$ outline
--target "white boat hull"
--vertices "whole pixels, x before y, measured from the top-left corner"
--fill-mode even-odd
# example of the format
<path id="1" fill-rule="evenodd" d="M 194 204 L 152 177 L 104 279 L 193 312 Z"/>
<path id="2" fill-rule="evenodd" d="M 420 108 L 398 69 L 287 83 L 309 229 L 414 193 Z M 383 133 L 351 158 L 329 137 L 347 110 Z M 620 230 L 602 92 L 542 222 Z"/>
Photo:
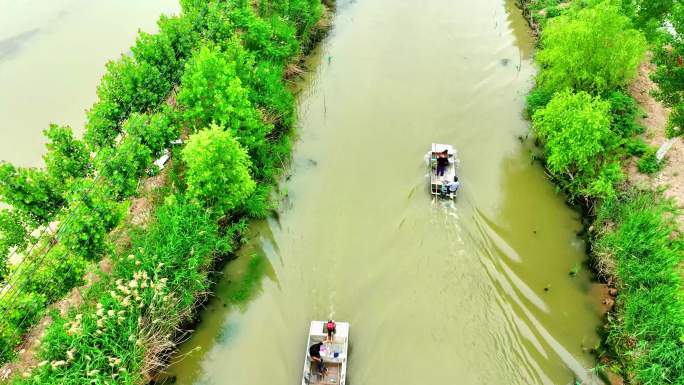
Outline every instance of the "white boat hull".
<path id="1" fill-rule="evenodd" d="M 345 385 L 346 381 L 349 335 L 349 324 L 345 322 L 336 322 L 336 331 L 332 342 L 325 342 L 321 350 L 321 356 L 326 369 L 323 374 L 319 373 L 318 367 L 318 363 L 312 361 L 309 355 L 309 347 L 315 343 L 326 341 L 327 337 L 325 330 L 326 321 L 312 321 L 310 325 L 306 348 L 302 380 L 301 385 Z"/>

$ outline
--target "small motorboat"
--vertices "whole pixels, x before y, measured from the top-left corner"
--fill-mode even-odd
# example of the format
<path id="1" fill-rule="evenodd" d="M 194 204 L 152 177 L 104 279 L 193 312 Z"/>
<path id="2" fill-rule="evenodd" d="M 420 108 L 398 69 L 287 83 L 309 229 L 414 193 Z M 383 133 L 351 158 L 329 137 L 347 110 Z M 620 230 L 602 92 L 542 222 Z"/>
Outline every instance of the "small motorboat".
<path id="1" fill-rule="evenodd" d="M 456 173 L 456 168 L 459 162 L 456 151 L 452 145 L 433 143 L 431 149 L 426 156 L 426 161 L 430 178 L 430 191 L 432 195 L 440 197 L 453 199 L 459 186 L 459 184 Z M 437 165 L 441 162 L 447 163 L 442 169 Z M 442 162 L 440 158 L 446 158 Z"/>
<path id="2" fill-rule="evenodd" d="M 332 341 L 327 341 L 326 321 L 311 321 L 307 342 L 303 374 L 302 385 L 321 385 L 326 384 L 345 385 L 346 378 L 347 360 L 349 333 L 349 324 L 345 322 L 336 322 L 336 332 L 333 336 Z M 309 347 L 319 342 L 323 342 L 320 348 L 321 359 L 324 366 L 324 370 L 320 370 L 319 364 L 313 361 L 309 353 Z"/>

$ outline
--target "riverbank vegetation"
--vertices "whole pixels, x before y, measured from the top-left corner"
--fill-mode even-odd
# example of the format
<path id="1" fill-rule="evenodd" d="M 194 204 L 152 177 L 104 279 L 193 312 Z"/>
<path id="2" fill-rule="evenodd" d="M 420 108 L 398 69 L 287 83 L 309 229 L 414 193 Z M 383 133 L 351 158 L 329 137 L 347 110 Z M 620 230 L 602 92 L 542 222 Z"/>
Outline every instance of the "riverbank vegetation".
<path id="1" fill-rule="evenodd" d="M 287 80 L 303 55 L 325 31 L 325 7 L 319 0 L 203 1 L 183 0 L 180 16 L 160 17 L 158 34 L 140 33 L 131 54 L 109 63 L 97 91 L 99 99 L 88 112 L 84 140 L 76 139 L 68 127 L 51 126 L 45 133 L 48 140 L 45 168 L 20 168 L 4 162 L 0 166 L 0 199 L 9 207 L 0 211 L 0 280 L 5 289 L 0 295 L 0 364 L 13 359 L 27 332 L 40 320 L 49 315 L 35 361 L 13 377 L 14 384 L 137 384 L 151 380 L 173 347 L 179 328 L 191 319 L 195 305 L 210 291 L 209 272 L 217 261 L 227 258 L 238 246 L 248 218 L 263 217 L 271 210 L 270 196 L 282 166 L 287 163 L 290 151 L 290 134 L 295 120 L 294 99 Z M 61 311 L 50 307 L 80 285 L 79 298 Z M 172 159 L 162 173 L 153 161 L 168 153 Z M 143 188 L 149 178 L 158 181 L 153 188 Z M 7 263 L 10 254 L 21 255 L 18 261 Z M 105 260 L 106 271 L 97 270 L 97 262 Z"/>
<path id="2" fill-rule="evenodd" d="M 592 222 L 590 229 L 591 250 L 598 274 L 617 289 L 614 311 L 608 314 L 604 341 L 599 350 L 603 364 L 632 384 L 665 384 L 684 383 L 684 314 L 683 285 L 680 266 L 684 255 L 684 238 L 681 232 L 680 209 L 660 191 L 640 190 L 626 183 L 626 174 L 632 157 L 638 157 L 637 166 L 641 173 L 656 173 L 663 164 L 656 157 L 656 149 L 650 147 L 638 136 L 644 129 L 635 120 L 640 113 L 627 87 L 634 78 L 647 49 L 653 50 L 657 69 L 653 76 L 661 88 L 657 96 L 673 109 L 669 129 L 670 135 L 679 135 L 681 124 L 678 109 L 684 110 L 684 87 L 680 48 L 684 48 L 678 34 L 684 22 L 684 7 L 672 1 L 611 0 L 588 0 L 560 3 L 554 1 L 533 0 L 526 3 L 532 15 L 531 21 L 541 27 L 537 58 L 540 68 L 535 88 L 528 97 L 528 111 L 550 175 L 568 195 L 570 200 L 585 207 Z"/>

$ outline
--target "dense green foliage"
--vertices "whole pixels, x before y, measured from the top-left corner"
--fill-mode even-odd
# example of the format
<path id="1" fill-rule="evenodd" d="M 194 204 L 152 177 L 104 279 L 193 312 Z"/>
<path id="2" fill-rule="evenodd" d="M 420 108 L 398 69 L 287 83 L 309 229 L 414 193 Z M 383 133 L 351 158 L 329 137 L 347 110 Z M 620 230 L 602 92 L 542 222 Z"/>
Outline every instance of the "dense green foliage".
<path id="1" fill-rule="evenodd" d="M 143 382 L 143 370 L 147 373 L 155 367 L 145 367 L 144 356 L 151 351 L 161 352 L 168 347 L 176 325 L 188 320 L 198 297 L 208 290 L 210 283 L 206 276 L 216 253 L 223 253 L 230 250 L 230 242 L 220 237 L 217 223 L 201 208 L 189 203 L 173 199 L 158 210 L 153 225 L 145 231 L 133 236 L 131 254 L 118 257 L 111 276 L 105 277 L 91 288 L 86 295 L 89 300 L 77 313 L 73 312 L 65 317 L 57 316 L 43 340 L 41 356 L 46 362 L 38 367 L 30 379 L 17 378 L 14 384 L 82 384 L 85 378 L 90 383 L 138 384 Z"/>
<path id="2" fill-rule="evenodd" d="M 101 188 L 93 181 L 83 181 L 74 187 L 69 199 L 69 208 L 65 217 L 61 222 L 65 224 L 62 231 L 59 235 L 59 241 L 72 253 L 88 260 L 98 260 L 106 249 L 106 236 L 118 223 L 123 215 L 119 206 L 112 199 L 107 190 Z"/>
<path id="3" fill-rule="evenodd" d="M 228 57 L 217 48 L 202 47 L 198 53 L 191 58 L 181 82 L 181 89 L 178 95 L 178 103 L 183 109 L 183 116 L 195 130 L 201 129 L 215 123 L 230 130 L 246 148 L 250 149 L 256 147 L 263 141 L 266 128 L 261 121 L 258 111 L 251 105 L 247 92 L 236 72 L 236 63 L 230 61 Z"/>
<path id="4" fill-rule="evenodd" d="M 135 113 L 130 116 L 123 128 L 127 136 L 139 139 L 140 144 L 149 150 L 153 158 L 156 158 L 162 154 L 165 149 L 169 147 L 170 143 L 178 138 L 180 134 L 178 127 L 173 121 L 173 112 L 167 106 L 160 112 L 149 116 L 142 114 Z"/>
<path id="5" fill-rule="evenodd" d="M 44 131 L 44 135 L 49 139 L 47 146 L 48 151 L 44 158 L 48 174 L 56 180 L 67 185 L 73 179 L 89 176 L 92 166 L 89 153 L 85 144 L 81 140 L 74 139 L 72 131 L 70 127 L 61 127 L 53 124 L 48 129 Z"/>
<path id="6" fill-rule="evenodd" d="M 649 37 L 654 38 L 658 33 L 663 21 L 669 14 L 676 1 L 674 0 L 621 0 L 623 12 L 634 20 L 636 26 L 645 32 Z"/>
<path id="7" fill-rule="evenodd" d="M 665 201 L 656 193 L 632 192 L 618 201 L 607 201 L 598 212 L 595 227 L 603 230 L 598 234 L 593 247 L 596 254 L 614 258 L 616 265 L 615 275 L 619 278 L 619 294 L 617 300 L 618 317 L 610 317 L 610 327 L 606 341 L 618 358 L 624 362 L 628 379 L 635 383 L 649 384 L 682 383 L 684 379 L 684 304 L 681 299 L 682 281 L 678 266 L 684 255 L 684 239 L 679 232 L 676 217 L 677 212 L 671 202 Z"/>
<path id="8" fill-rule="evenodd" d="M 9 266 L 8 280 L 14 278 L 19 293 L 0 303 L 0 310 L 9 316 L 0 318 L 0 363 L 10 359 L 23 334 L 45 313 L 46 306 L 64 297 L 73 288 L 83 284 L 84 272 L 107 254 L 114 270 L 111 277 L 103 274 L 85 293 L 84 304 L 65 316 L 55 313 L 39 354 L 45 361 L 27 377 L 14 379 L 21 384 L 139 383 L 156 368 L 154 362 L 171 347 L 177 328 L 189 318 L 195 304 L 209 289 L 208 271 L 215 259 L 233 251 L 249 217 L 264 217 L 273 206 L 269 199 L 273 183 L 290 152 L 290 131 L 294 123 L 294 98 L 285 79 L 285 70 L 320 33 L 318 23 L 324 8 L 318 0 L 217 1 L 183 0 L 181 16 L 159 18 L 159 34 L 140 33 L 130 55 L 109 63 L 98 90 L 99 99 L 88 112 L 84 142 L 74 139 L 69 128 L 52 126 L 45 132 L 49 139 L 46 170 L 18 168 L 8 164 L 0 164 L 0 199 L 12 207 L 0 213 L 0 262 L 13 248 L 23 249 L 30 240 L 29 230 L 55 220 L 60 224 L 56 235 L 37 239 L 36 246 L 24 258 L 35 270 Z M 138 188 L 142 177 L 158 171 L 151 162 L 169 149 L 174 158 L 162 178 L 168 185 L 150 190 Z M 155 215 L 142 225 L 130 218 L 123 222 L 125 199 L 139 193 Z M 251 262 L 249 284 L 239 286 L 239 298 L 256 285 L 262 261 Z M 191 135 L 184 148 L 170 143 L 187 133 Z"/>
<path id="9" fill-rule="evenodd" d="M 640 32 L 632 28 L 630 19 L 622 15 L 619 8 L 608 1 L 604 1 L 590 7 L 570 11 L 549 21 L 545 28 L 541 38 L 542 49 L 537 55 L 537 61 L 543 68 L 537 78 L 538 86 L 549 91 L 557 91 L 567 88 L 601 94 L 624 85 L 633 77 L 646 49 L 646 41 Z M 607 47 L 598 50 L 597 47 Z"/>
<path id="10" fill-rule="evenodd" d="M 18 213 L 5 209 L 0 210 L 0 284 L 4 281 L 4 277 L 8 274 L 7 259 L 11 250 L 15 248 L 19 250 L 23 250 L 28 242 L 28 226 Z"/>
<path id="11" fill-rule="evenodd" d="M 65 200 L 60 191 L 62 184 L 50 176 L 46 171 L 33 168 L 18 168 L 8 163 L 0 163 L 0 201 L 10 205 L 17 211 L 26 216 L 37 223 L 43 224 L 48 222 L 64 204 Z"/>
<path id="12" fill-rule="evenodd" d="M 249 173 L 250 161 L 246 152 L 229 132 L 213 124 L 212 127 L 192 135 L 183 151 L 183 159 L 187 166 L 186 176 L 187 184 L 187 195 L 191 198 L 203 203 L 207 207 L 215 209 L 218 213 L 223 214 L 238 207 L 244 203 L 254 191 L 256 185 Z"/>
<path id="13" fill-rule="evenodd" d="M 97 167 L 101 174 L 111 182 L 112 188 L 118 198 L 124 198 L 134 195 L 137 189 L 139 179 L 143 176 L 153 160 L 151 150 L 141 143 L 141 138 L 134 136 L 126 136 L 118 147 L 115 148 L 111 147 L 105 148 L 100 151 Z"/>
<path id="14" fill-rule="evenodd" d="M 658 84 L 659 88 L 657 94 L 658 99 L 671 108 L 669 136 L 684 135 L 684 78 L 684 42 L 681 37 L 684 32 L 684 4 L 678 1 L 670 0 L 658 0 L 650 2 L 643 0 L 643 9 L 646 25 L 646 29 L 654 44 L 652 61 L 656 66 L 655 72 L 651 74 L 651 78 Z M 658 28 L 666 24 L 668 28 Z"/>
<path id="15" fill-rule="evenodd" d="M 638 113 L 638 109 L 635 100 L 630 96 L 619 90 L 610 93 L 606 100 L 610 102 L 611 108 L 610 112 L 612 117 L 612 131 L 619 136 L 623 138 L 629 138 L 636 134 L 642 133 L 645 129 L 637 123 L 636 120 Z"/>
<path id="16" fill-rule="evenodd" d="M 637 163 L 638 170 L 643 173 L 648 174 L 653 174 L 662 169 L 662 163 L 658 161 L 656 154 L 657 149 L 653 148 L 647 148 L 640 158 Z"/>
<path id="17" fill-rule="evenodd" d="M 89 113 L 89 119 L 86 132 L 86 139 L 94 149 L 114 145 L 114 140 L 120 132 L 120 124 L 133 112 L 145 112 L 159 105 L 171 90 L 171 84 L 162 74 L 160 69 L 145 61 L 138 61 L 128 56 L 122 56 L 119 60 L 108 63 L 107 69 L 97 90 L 100 100 Z"/>
<path id="18" fill-rule="evenodd" d="M 542 139 L 546 155 L 547 168 L 559 179 L 573 196 L 586 196 L 594 198 L 610 197 L 616 195 L 612 185 L 622 180 L 620 169 L 613 166 L 614 160 L 610 156 L 617 138 L 611 130 L 611 104 L 583 91 L 575 94 L 568 90 L 556 94 L 546 107 L 538 110 L 533 117 L 533 123 L 538 136 Z"/>
<path id="19" fill-rule="evenodd" d="M 681 298 L 682 284 L 680 264 L 684 255 L 684 242 L 677 223 L 678 210 L 658 192 L 626 190 L 621 183 L 625 159 L 639 155 L 637 166 L 641 173 L 654 173 L 663 166 L 656 159 L 656 150 L 636 135 L 644 131 L 635 121 L 639 114 L 634 99 L 625 94 L 625 86 L 632 78 L 645 49 L 643 34 L 656 41 L 654 61 L 659 66 L 654 78 L 661 87 L 658 96 L 673 108 L 670 132 L 679 135 L 684 108 L 684 73 L 681 69 L 682 40 L 658 28 L 668 20 L 677 28 L 677 10 L 682 7 L 670 0 L 643 1 L 639 0 L 606 1 L 584 0 L 573 2 L 567 11 L 543 24 L 540 58 L 542 66 L 537 87 L 528 97 L 528 111 L 545 152 L 547 168 L 572 199 L 586 204 L 595 221 L 591 228 L 593 253 L 598 271 L 618 288 L 615 312 L 609 313 L 602 353 L 612 358 L 610 367 L 632 384 L 684 384 L 684 303 Z"/>
<path id="20" fill-rule="evenodd" d="M 3 315 L 0 319 L 0 360 L 4 361 L 13 357 L 14 353 L 13 349 L 21 340 L 22 335 L 44 314 L 46 305 L 61 298 L 74 287 L 83 284 L 83 278 L 87 264 L 85 260 L 75 255 L 70 254 L 65 247 L 58 245 L 51 248 L 45 254 L 29 255 L 29 263 L 22 265 L 17 274 L 30 274 L 31 279 L 27 280 L 14 281 L 19 287 L 9 295 L 3 295 L 0 299 L 0 311 Z"/>

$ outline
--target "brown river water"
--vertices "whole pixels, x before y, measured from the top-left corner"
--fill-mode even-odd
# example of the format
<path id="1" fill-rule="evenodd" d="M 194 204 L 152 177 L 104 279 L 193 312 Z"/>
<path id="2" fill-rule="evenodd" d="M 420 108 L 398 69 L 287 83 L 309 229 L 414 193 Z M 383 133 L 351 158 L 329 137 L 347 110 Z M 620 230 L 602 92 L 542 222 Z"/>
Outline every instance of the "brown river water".
<path id="1" fill-rule="evenodd" d="M 180 6 L 176 0 L 0 0 L 0 139 L 0 160 L 10 161 L 18 165 L 35 166 L 42 164 L 42 156 L 45 151 L 42 131 L 52 123 L 71 126 L 77 134 L 82 133 L 85 120 L 85 112 L 96 100 L 96 86 L 105 71 L 105 63 L 129 51 L 129 47 L 134 43 L 139 28 L 148 32 L 155 32 L 158 15 L 178 12 Z"/>
<path id="2" fill-rule="evenodd" d="M 194 333 L 175 356 L 167 377 L 182 385 L 239 385 L 296 384 L 300 382 L 309 320 L 331 317 L 351 323 L 351 347 L 347 381 L 349 385 L 488 384 L 551 384 L 600 383 L 590 372 L 596 361 L 588 351 L 596 344 L 601 312 L 586 267 L 585 243 L 576 235 L 581 228 L 579 214 L 567 207 L 517 137 L 526 135 L 529 125 L 522 115 L 524 99 L 534 76 L 533 41 L 512 0 L 339 0 L 332 31 L 308 61 L 310 71 L 300 86 L 298 137 L 289 176 L 282 182 L 283 201 L 277 217 L 251 225 L 251 240 L 226 267 Z M 176 12 L 179 4 L 171 0 L 43 0 L 37 1 L 0 0 L 0 136 L 0 158 L 26 165 L 38 165 L 44 148 L 41 132 L 51 122 L 69 124 L 81 133 L 85 110 L 95 99 L 95 87 L 107 61 L 128 50 L 138 29 L 153 31 L 158 14 Z M 452 143 L 459 151 L 462 188 L 455 202 L 435 201 L 429 196 L 423 156 L 433 142 Z M 229 299 L 254 254 L 265 257 L 265 271 L 248 301 L 233 305 Z"/>
<path id="3" fill-rule="evenodd" d="M 535 71 L 532 59 L 533 40 L 512 1 L 494 0 L 339 0 L 332 32 L 309 61 L 310 70 L 299 94 L 299 125 L 291 175 L 282 182 L 283 201 L 278 217 L 252 225 L 252 236 L 237 260 L 228 264 L 195 332 L 182 347 L 168 371 L 169 381 L 181 385 L 255 385 L 300 383 L 309 320 L 331 317 L 352 323 L 348 383 L 353 385 L 418 384 L 550 384 L 601 383 L 590 374 L 595 361 L 588 351 L 596 344 L 599 308 L 585 267 L 585 244 L 576 234 L 581 228 L 579 214 L 567 206 L 517 137 L 529 132 L 521 111 Z M 433 201 L 429 196 L 423 157 L 433 141 L 454 144 L 460 152 L 462 189 L 456 202 Z M 267 259 L 266 273 L 249 301 L 237 305 L 230 302 L 232 283 L 245 274 L 247 262 L 257 253 Z M 579 274 L 572 278 L 568 272 L 579 269 Z"/>

